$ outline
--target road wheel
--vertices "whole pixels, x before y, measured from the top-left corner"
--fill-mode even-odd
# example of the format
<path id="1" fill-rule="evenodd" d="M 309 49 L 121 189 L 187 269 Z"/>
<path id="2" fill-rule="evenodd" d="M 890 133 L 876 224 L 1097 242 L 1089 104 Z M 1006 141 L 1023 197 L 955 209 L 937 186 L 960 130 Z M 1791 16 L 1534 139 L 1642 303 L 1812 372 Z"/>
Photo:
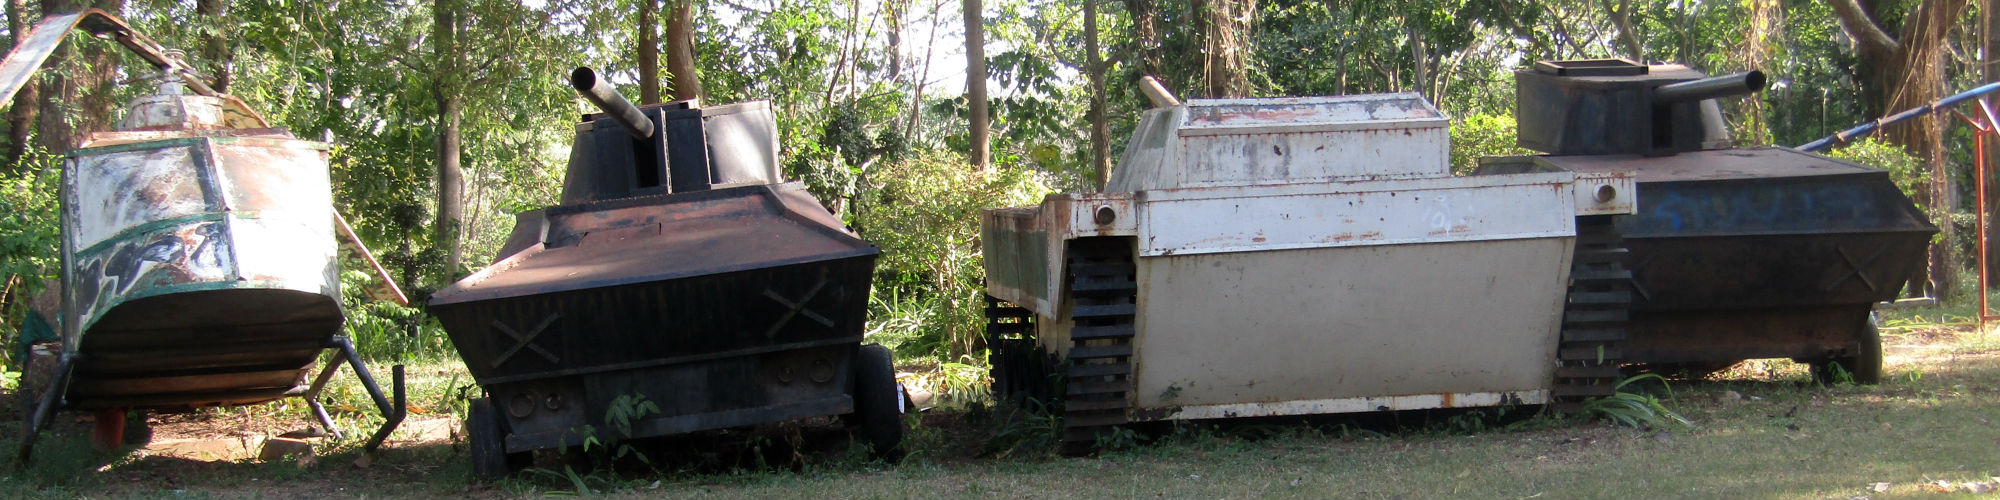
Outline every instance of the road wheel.
<path id="1" fill-rule="evenodd" d="M 903 416 L 907 409 L 903 388 L 896 382 L 892 354 L 888 349 L 879 345 L 869 344 L 860 347 L 855 364 L 855 416 L 859 419 L 861 435 L 878 457 L 893 459 L 901 456 L 900 444 L 903 433 Z"/>
<path id="2" fill-rule="evenodd" d="M 520 459 L 528 457 L 526 453 L 510 455 L 505 450 L 506 425 L 501 416 L 494 408 L 489 398 L 476 398 L 471 401 L 466 423 L 469 448 L 475 477 L 485 481 L 495 481 L 503 479 L 525 463 Z"/>
<path id="3" fill-rule="evenodd" d="M 1871 312 L 1858 337 L 1858 349 L 1846 355 L 1834 357 L 1810 363 L 1811 374 L 1816 382 L 1831 383 L 1836 382 L 1833 367 L 1838 366 L 1841 370 L 1850 375 L 1853 382 L 1857 384 L 1870 385 L 1879 384 L 1882 375 L 1883 363 L 1883 354 L 1878 323 L 1875 316 Z"/>

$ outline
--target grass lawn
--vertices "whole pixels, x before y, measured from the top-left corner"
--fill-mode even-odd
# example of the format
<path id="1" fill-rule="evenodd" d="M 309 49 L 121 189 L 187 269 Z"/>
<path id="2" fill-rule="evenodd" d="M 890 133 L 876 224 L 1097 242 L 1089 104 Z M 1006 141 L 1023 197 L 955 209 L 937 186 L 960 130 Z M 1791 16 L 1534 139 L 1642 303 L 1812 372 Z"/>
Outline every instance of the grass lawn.
<path id="1" fill-rule="evenodd" d="M 431 497 L 510 498 L 586 494 L 623 498 L 1239 498 L 1958 498 L 1979 496 L 2000 471 L 2000 332 L 1983 337 L 1961 318 L 1935 309 L 1885 313 L 1886 379 L 1878 386 L 1811 384 L 1802 366 L 1783 361 L 1750 361 L 1706 380 L 1670 382 L 1671 392 L 1652 390 L 1694 425 L 1639 429 L 1537 416 L 1534 408 L 1517 408 L 1498 418 L 1491 412 L 1413 412 L 1314 419 L 1181 424 L 1142 429 L 1137 445 L 1091 458 L 1060 458 L 994 435 L 1019 435 L 1034 427 L 1030 421 L 1002 419 L 980 409 L 936 409 L 923 415 L 909 439 L 911 454 L 899 463 L 881 463 L 845 446 L 845 432 L 831 422 L 811 422 L 729 434 L 640 444 L 652 465 L 625 460 L 615 473 L 587 459 L 544 459 L 539 468 L 495 485 L 473 482 L 464 448 L 451 433 L 401 441 L 357 467 L 359 438 L 336 441 L 315 462 L 189 459 L 133 450 L 111 456 L 88 451 L 87 424 L 70 415 L 56 434 L 45 435 L 31 465 L 0 471 L 0 489 L 9 497 L 106 498 L 330 498 Z M 305 423 L 301 404 L 225 409 L 168 418 L 155 427 L 155 441 L 202 433 L 211 438 L 279 432 Z M 453 361 L 414 364 L 412 402 L 432 421 L 464 412 L 457 399 L 470 380 Z M 0 422 L 1 445 L 14 449 L 19 421 Z M 345 416 L 355 430 L 369 425 L 359 404 L 350 404 Z M 360 404 L 358 393 L 339 397 Z"/>

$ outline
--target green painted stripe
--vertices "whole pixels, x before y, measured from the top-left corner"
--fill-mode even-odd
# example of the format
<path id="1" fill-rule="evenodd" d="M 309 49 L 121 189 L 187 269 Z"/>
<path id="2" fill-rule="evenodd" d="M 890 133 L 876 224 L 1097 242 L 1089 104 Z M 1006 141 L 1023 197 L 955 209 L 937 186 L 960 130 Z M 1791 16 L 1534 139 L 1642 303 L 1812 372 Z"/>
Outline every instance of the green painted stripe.
<path id="1" fill-rule="evenodd" d="M 170 232 L 174 229 L 195 225 L 205 222 L 222 222 L 231 214 L 227 212 L 204 212 L 197 214 L 148 222 L 123 230 L 104 240 L 76 252 L 77 256 L 84 260 L 97 255 L 117 244 L 144 240 L 150 236 Z"/>

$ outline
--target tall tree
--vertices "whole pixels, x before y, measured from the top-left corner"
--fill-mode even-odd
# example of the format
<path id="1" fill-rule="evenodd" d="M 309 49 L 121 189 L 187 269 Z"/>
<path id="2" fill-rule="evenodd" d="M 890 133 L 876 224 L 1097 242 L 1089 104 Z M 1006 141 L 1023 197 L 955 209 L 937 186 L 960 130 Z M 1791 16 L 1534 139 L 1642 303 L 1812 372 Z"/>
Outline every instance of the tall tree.
<path id="1" fill-rule="evenodd" d="M 1164 79 L 1164 52 L 1158 24 L 1157 6 L 1153 0 L 1124 0 L 1126 9 L 1131 20 L 1132 33 L 1130 37 L 1139 54 L 1140 74 L 1154 76 L 1158 79 Z M 1168 88 L 1173 88 L 1172 82 L 1161 80 Z"/>
<path id="2" fill-rule="evenodd" d="M 211 79 L 211 87 L 218 92 L 227 93 L 232 80 L 233 56 L 229 42 L 231 38 L 230 29 L 231 24 L 228 19 L 229 0 L 196 0 L 196 12 L 204 17 L 199 55 L 207 62 L 206 72 Z"/>
<path id="3" fill-rule="evenodd" d="M 1203 28 L 1203 68 L 1202 77 L 1205 94 L 1210 97 L 1247 97 L 1250 93 L 1249 71 L 1250 29 L 1256 10 L 1256 0 L 1195 0 L 1197 19 Z"/>
<path id="4" fill-rule="evenodd" d="M 963 0 L 963 19 L 965 24 L 967 68 L 966 82 L 970 119 L 968 163 L 976 169 L 986 169 L 990 163 L 989 135 L 990 131 L 987 89 L 987 64 L 984 49 L 985 39 L 983 17 L 984 8 L 981 0 Z"/>
<path id="5" fill-rule="evenodd" d="M 73 45 L 65 41 L 52 55 L 42 74 L 41 102 L 37 118 L 38 144 L 49 153 L 61 153 L 77 147 L 90 133 L 109 129 L 115 115 L 117 103 L 114 93 L 118 73 L 116 52 L 125 49 L 109 43 L 86 43 Z M 125 0 L 43 0 L 42 15 L 74 12 L 88 8 L 98 8 L 115 14 L 122 12 Z"/>
<path id="6" fill-rule="evenodd" d="M 432 46 L 433 50 L 432 93 L 437 106 L 436 193 L 437 216 L 434 223 L 435 241 L 444 248 L 446 279 L 454 279 L 461 268 L 463 251 L 460 230 L 464 223 L 464 190 L 461 141 L 461 123 L 465 91 L 465 77 L 459 64 L 462 53 L 458 44 L 458 36 L 464 26 L 459 16 L 464 6 L 456 0 L 437 0 L 432 7 L 433 21 Z"/>
<path id="7" fill-rule="evenodd" d="M 1878 116 L 1926 104 L 1943 97 L 1945 80 L 1944 55 L 1947 34 L 1963 16 L 1969 0 L 1924 0 L 1906 13 L 1897 23 L 1884 24 L 1883 4 L 1864 7 L 1858 0 L 1828 0 L 1845 30 L 1855 41 L 1859 58 L 1858 71 L 1868 115 Z M 1925 201 L 1940 218 L 1955 208 L 1955 194 L 1945 159 L 1942 138 L 1944 114 L 1934 114 L 1886 129 L 1888 141 L 1908 150 L 1927 164 L 1931 180 Z M 1954 244 L 1932 245 L 1930 268 L 1931 282 L 1938 297 L 1947 295 L 1954 289 Z M 1939 223 L 1945 242 L 1954 241 L 1952 224 Z"/>
<path id="8" fill-rule="evenodd" d="M 659 27 L 657 17 L 660 0 L 638 0 L 640 7 L 635 29 L 638 33 L 634 49 L 637 61 L 641 93 L 640 104 L 660 103 L 661 91 L 659 69 Z"/>
<path id="9" fill-rule="evenodd" d="M 670 0 L 674 2 L 670 12 L 667 33 L 668 62 L 673 94 L 676 100 L 697 99 L 704 95 L 697 70 L 697 61 L 694 51 L 694 9 L 693 0 Z"/>
<path id="10" fill-rule="evenodd" d="M 12 175 L 20 167 L 19 162 L 30 146 L 29 142 L 36 119 L 36 114 L 39 104 L 39 86 L 31 83 L 18 91 L 7 114 L 8 132 L 5 155 L 5 173 Z M 17 46 L 34 24 L 30 19 L 26 0 L 8 0 L 7 11 L 10 38 L 9 47 Z"/>
<path id="11" fill-rule="evenodd" d="M 1083 0 L 1086 54 L 1086 67 L 1090 96 L 1089 120 L 1090 126 L 1091 159 L 1097 187 L 1101 192 L 1108 184 L 1111 173 L 1109 154 L 1109 135 L 1105 96 L 1104 63 L 1100 53 L 1098 19 L 1096 4 L 1098 0 Z"/>

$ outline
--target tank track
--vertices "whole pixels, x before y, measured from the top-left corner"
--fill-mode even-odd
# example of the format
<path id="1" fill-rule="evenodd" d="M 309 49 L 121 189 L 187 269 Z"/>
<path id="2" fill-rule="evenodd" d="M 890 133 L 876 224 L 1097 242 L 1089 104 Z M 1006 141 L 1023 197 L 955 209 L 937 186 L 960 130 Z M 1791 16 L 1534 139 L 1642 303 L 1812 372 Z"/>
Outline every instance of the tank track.
<path id="1" fill-rule="evenodd" d="M 1026 409 L 1043 405 L 1048 401 L 1050 381 L 1036 335 L 1035 315 L 1031 310 L 1016 306 L 989 295 L 985 297 L 986 337 L 988 360 L 993 380 L 991 391 L 996 401 L 1010 401 L 1018 408 Z"/>
<path id="2" fill-rule="evenodd" d="M 1062 367 L 1065 381 L 1064 388 L 1062 452 L 1069 455 L 1088 453 L 1102 436 L 1127 423 L 1128 393 L 1133 390 L 1132 369 L 1133 339 L 1136 333 L 1136 266 L 1128 239 L 1114 237 L 1072 239 L 1066 251 L 1065 268 L 1073 322 L 1067 361 Z"/>
<path id="3" fill-rule="evenodd" d="M 1573 256 L 1571 274 L 1563 315 L 1558 350 L 1559 363 L 1551 393 L 1557 411 L 1576 412 L 1588 398 L 1614 395 L 1619 373 L 1620 346 L 1626 339 L 1626 329 L 1632 298 L 1632 274 L 1623 264 L 1628 252 L 1615 225 L 1614 215 L 1577 217 L 1577 239 Z"/>

